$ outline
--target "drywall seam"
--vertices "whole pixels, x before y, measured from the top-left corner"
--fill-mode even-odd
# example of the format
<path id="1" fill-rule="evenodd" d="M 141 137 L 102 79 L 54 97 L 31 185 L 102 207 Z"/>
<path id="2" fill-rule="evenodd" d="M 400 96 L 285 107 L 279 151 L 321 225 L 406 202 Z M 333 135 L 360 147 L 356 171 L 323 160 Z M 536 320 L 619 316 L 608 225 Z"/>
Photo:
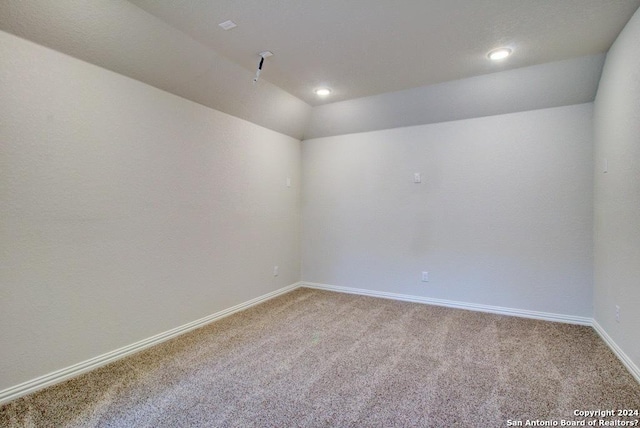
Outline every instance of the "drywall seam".
<path id="1" fill-rule="evenodd" d="M 593 318 L 592 324 L 593 328 L 607 345 L 633 376 L 640 384 L 640 368 L 634 364 L 634 363 L 616 343 L 608 334 L 600 324 Z"/>
<path id="2" fill-rule="evenodd" d="M 355 288 L 309 282 L 302 282 L 300 286 L 309 288 L 340 292 L 344 293 L 362 295 L 423 304 L 470 310 L 481 312 L 521 317 L 526 318 L 581 325 L 591 326 L 592 322 L 592 318 L 520 309 L 479 304 L 410 295 Z"/>
<path id="3" fill-rule="evenodd" d="M 20 397 L 95 369 L 173 338 L 238 312 L 242 311 L 271 299 L 299 288 L 300 283 L 295 283 L 202 318 L 129 345 L 64 368 L 0 391 L 0 405 Z"/>

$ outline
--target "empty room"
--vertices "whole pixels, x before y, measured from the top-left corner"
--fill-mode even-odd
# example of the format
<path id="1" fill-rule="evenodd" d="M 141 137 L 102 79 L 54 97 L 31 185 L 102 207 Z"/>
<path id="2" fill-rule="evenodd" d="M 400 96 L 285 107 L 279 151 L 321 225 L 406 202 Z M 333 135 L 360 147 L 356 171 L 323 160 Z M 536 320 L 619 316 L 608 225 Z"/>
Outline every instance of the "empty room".
<path id="1" fill-rule="evenodd" d="M 0 0 L 0 427 L 391 427 L 640 426 L 640 0 Z"/>

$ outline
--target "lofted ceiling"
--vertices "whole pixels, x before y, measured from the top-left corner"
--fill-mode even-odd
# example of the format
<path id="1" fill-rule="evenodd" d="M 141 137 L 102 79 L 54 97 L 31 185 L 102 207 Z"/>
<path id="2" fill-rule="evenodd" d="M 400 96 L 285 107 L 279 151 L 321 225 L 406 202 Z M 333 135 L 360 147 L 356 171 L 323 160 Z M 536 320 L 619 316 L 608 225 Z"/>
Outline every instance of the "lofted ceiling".
<path id="1" fill-rule="evenodd" d="M 587 55 L 606 52 L 640 4 L 640 0 L 129 0 L 129 1 L 247 70 L 254 72 L 260 58 L 257 53 L 268 50 L 274 53 L 265 63 L 261 77 L 311 105 L 316 105 L 373 95 Z M 490 62 L 486 56 L 489 50 L 502 46 L 513 48 L 513 55 L 502 62 Z M 312 91 L 319 86 L 331 86 L 333 93 L 322 100 Z M 226 20 L 233 20 L 238 26 L 227 32 L 217 25 Z"/>
<path id="2" fill-rule="evenodd" d="M 640 5 L 640 0 L 90 0 L 0 0 L 0 30 L 250 122 L 298 139 L 341 132 L 352 132 L 398 126 L 406 126 L 593 101 L 605 53 Z M 498 46 L 510 47 L 514 54 L 500 62 L 488 61 L 487 52 Z M 259 84 L 252 84 L 261 51 L 270 50 L 274 55 L 266 59 Z M 312 91 L 319 86 L 329 86 L 334 92 L 322 99 Z M 232 19 L 237 27 L 226 32 L 217 24 Z"/>

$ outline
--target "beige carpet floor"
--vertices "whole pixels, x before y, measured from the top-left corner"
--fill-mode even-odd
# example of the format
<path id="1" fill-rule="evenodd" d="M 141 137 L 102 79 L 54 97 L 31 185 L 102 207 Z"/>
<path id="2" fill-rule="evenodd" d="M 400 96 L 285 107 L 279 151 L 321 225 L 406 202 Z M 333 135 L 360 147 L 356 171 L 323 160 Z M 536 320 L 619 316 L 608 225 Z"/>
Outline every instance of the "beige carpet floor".
<path id="1" fill-rule="evenodd" d="M 0 426 L 71 427 L 423 427 L 506 427 L 510 421 L 555 421 L 560 426 L 561 420 L 590 421 L 599 418 L 574 416 L 574 410 L 640 409 L 640 387 L 591 328 L 307 289 L 297 290 L 76 378 L 0 406 Z M 632 421 L 639 417 L 607 417 L 598 419 Z"/>

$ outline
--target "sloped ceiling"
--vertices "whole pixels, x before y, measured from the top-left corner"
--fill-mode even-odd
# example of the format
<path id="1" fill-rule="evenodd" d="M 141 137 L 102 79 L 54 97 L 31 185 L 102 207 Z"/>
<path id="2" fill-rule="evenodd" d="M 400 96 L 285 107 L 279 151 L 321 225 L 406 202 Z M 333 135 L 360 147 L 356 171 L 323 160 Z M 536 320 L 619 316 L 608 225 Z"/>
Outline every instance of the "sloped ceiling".
<path id="1" fill-rule="evenodd" d="M 606 52 L 626 23 L 640 5 L 640 0 L 348 0 L 91 0 L 5 0 L 0 3 L 0 29 L 202 104 L 302 140 L 313 112 L 312 107 L 368 97 L 432 85 Z M 514 54 L 503 62 L 491 63 L 486 56 L 488 51 L 498 45 L 513 48 Z M 252 80 L 259 59 L 258 52 L 269 50 L 275 54 L 266 60 L 261 80 L 254 86 Z M 321 85 L 331 86 L 333 93 L 325 99 L 317 98 L 312 89 Z M 239 26 L 226 32 L 216 24 L 231 19 Z M 592 84 L 579 99 L 592 98 L 595 88 Z M 597 61 L 583 61 L 598 69 Z M 322 121 L 314 120 L 314 127 L 323 126 Z"/>
<path id="2" fill-rule="evenodd" d="M 293 137 L 302 139 L 311 108 L 308 104 L 280 88 L 263 79 L 256 85 L 252 84 L 253 73 L 125 0 L 2 0 L 0 4 L 0 29 L 34 42 L 212 108 Z"/>
<path id="3" fill-rule="evenodd" d="M 637 0 L 336 0 L 129 0 L 250 71 L 255 71 L 259 52 L 270 49 L 274 54 L 265 64 L 264 78 L 310 104 L 315 105 L 400 90 L 506 70 L 605 52 L 640 4 Z M 509 45 L 515 52 L 508 61 L 493 64 L 485 57 L 490 49 Z M 333 94 L 324 100 L 316 97 L 312 89 L 323 84 L 333 88 Z M 239 27 L 229 31 L 222 30 L 217 24 L 232 19 Z"/>

